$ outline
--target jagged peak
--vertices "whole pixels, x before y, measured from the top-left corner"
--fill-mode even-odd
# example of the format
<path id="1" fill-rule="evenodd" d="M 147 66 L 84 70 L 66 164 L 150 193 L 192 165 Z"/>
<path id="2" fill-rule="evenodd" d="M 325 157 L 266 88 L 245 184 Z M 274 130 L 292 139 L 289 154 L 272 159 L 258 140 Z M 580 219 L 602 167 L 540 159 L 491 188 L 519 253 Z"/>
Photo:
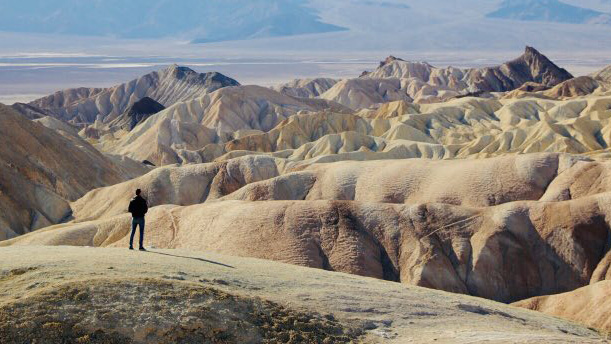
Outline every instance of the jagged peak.
<path id="1" fill-rule="evenodd" d="M 510 68 L 516 68 L 517 65 L 526 65 L 531 71 L 533 77 L 535 77 L 535 82 L 544 84 L 549 87 L 554 86 L 562 82 L 573 78 L 573 75 L 566 70 L 558 66 L 546 56 L 541 53 L 536 49 L 530 46 L 526 46 L 524 54 L 512 61 L 506 63 L 505 65 Z"/>
<path id="2" fill-rule="evenodd" d="M 548 65 L 562 71 L 566 71 L 562 69 L 555 64 L 546 56 L 533 47 L 529 46 L 526 46 L 525 50 L 523 55 L 516 59 L 515 61 L 524 61 L 530 65 L 536 64 L 543 65 Z M 572 79 L 572 74 L 571 77 Z"/>
<path id="3" fill-rule="evenodd" d="M 538 50 L 533 47 L 530 46 L 526 46 L 525 49 L 524 55 L 537 56 L 539 56 L 546 57 L 538 51 Z"/>
<path id="4" fill-rule="evenodd" d="M 162 72 L 165 72 L 166 74 L 176 78 L 182 78 L 188 75 L 192 75 L 199 74 L 190 68 L 185 66 L 181 66 L 177 64 L 173 64 L 163 69 L 162 68 Z"/>
<path id="5" fill-rule="evenodd" d="M 382 67 L 388 64 L 393 62 L 394 61 L 404 61 L 403 59 L 395 57 L 396 56 L 390 55 L 386 58 L 386 59 L 380 62 L 379 67 Z"/>

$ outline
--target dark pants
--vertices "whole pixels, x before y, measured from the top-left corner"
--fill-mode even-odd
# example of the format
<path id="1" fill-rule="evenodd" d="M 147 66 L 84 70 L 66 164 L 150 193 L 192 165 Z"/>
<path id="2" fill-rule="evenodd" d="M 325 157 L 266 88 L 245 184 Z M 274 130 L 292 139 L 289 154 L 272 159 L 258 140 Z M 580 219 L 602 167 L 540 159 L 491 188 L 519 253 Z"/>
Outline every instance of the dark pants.
<path id="1" fill-rule="evenodd" d="M 132 229 L 130 239 L 130 247 L 133 247 L 133 241 L 136 230 L 136 227 L 139 226 L 139 234 L 140 232 L 139 241 L 139 248 L 143 248 L 144 231 L 145 225 L 145 218 L 143 217 L 133 217 L 132 220 Z"/>

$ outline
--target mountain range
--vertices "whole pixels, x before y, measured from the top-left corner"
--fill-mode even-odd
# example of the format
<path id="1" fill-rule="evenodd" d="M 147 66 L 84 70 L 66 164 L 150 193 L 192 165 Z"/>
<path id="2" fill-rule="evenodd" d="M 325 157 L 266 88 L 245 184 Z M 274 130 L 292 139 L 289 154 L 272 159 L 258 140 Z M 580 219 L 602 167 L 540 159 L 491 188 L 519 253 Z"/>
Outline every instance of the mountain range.
<path id="1" fill-rule="evenodd" d="M 487 18 L 497 18 L 510 19 L 524 21 L 537 21 L 567 23 L 578 24 L 611 24 L 611 14 L 602 12 L 595 10 L 571 5 L 558 0 L 504 0 L 497 10 L 487 14 Z"/>
<path id="2" fill-rule="evenodd" d="M 59 0 L 52 3 L 39 0 L 28 0 L 18 3 L 5 3 L 0 9 L 0 30 L 18 32 L 35 32 L 97 36 L 110 36 L 120 38 L 149 38 L 180 37 L 198 43 L 327 32 L 346 30 L 341 27 L 320 21 L 317 11 L 300 0 L 215 0 L 209 1 L 187 0 L 177 4 L 171 1 L 163 0 L 148 1 L 138 0 L 127 2 L 115 0 L 108 0 L 86 3 L 76 0 Z"/>
<path id="3" fill-rule="evenodd" d="M 574 0 L 466 0 L 460 3 L 448 0 L 431 2 L 408 0 L 371 1 L 367 0 L 337 0 L 332 2 L 320 0 L 274 0 L 184 1 L 178 6 L 167 0 L 142 1 L 138 0 L 127 3 L 116 0 L 99 1 L 87 5 L 75 0 L 61 0 L 51 3 L 40 0 L 26 0 L 0 4 L 0 31 L 6 32 L 109 37 L 119 39 L 162 39 L 171 38 L 194 43 L 253 40 L 292 36 L 315 36 L 324 41 L 324 37 L 342 37 L 353 49 L 361 46 L 354 38 L 360 34 L 363 42 L 374 43 L 368 35 L 377 36 L 387 49 L 391 46 L 383 33 L 391 33 L 390 37 L 413 32 L 429 39 L 436 39 L 440 33 L 459 28 L 464 33 L 456 46 L 472 46 L 475 32 L 488 44 L 492 44 L 491 33 L 498 41 L 499 33 L 506 33 L 503 42 L 505 47 L 526 44 L 536 44 L 541 47 L 545 42 L 524 37 L 518 42 L 514 36 L 529 28 L 515 25 L 521 21 L 531 22 L 532 32 L 537 32 L 534 22 L 578 25 L 592 34 L 603 29 L 600 24 L 608 25 L 611 6 L 603 0 L 578 1 Z M 557 42 L 571 37 L 554 35 L 562 32 L 570 33 L 570 27 L 547 27 L 545 39 Z M 416 37 L 411 46 L 421 46 L 426 42 Z M 452 43 L 446 39 L 442 45 L 440 40 L 436 44 L 437 50 Z M 482 22 L 480 27 L 468 26 L 471 20 Z M 410 23 L 409 27 L 392 23 L 401 23 L 401 17 Z M 289 48 L 283 41 L 274 40 L 275 44 Z M 390 19 L 381 22 L 378 18 Z M 104 21 L 99 18 L 113 18 Z"/>

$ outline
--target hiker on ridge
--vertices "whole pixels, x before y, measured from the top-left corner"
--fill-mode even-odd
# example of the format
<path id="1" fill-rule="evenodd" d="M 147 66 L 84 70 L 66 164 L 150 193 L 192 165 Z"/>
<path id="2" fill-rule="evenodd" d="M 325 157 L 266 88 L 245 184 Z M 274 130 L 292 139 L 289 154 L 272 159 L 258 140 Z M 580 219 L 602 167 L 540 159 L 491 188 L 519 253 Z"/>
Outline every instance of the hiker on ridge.
<path id="1" fill-rule="evenodd" d="M 132 230 L 131 232 L 129 249 L 133 251 L 133 241 L 137 226 L 139 226 L 139 230 L 140 234 L 139 239 L 139 251 L 146 251 L 143 245 L 144 236 L 145 220 L 145 214 L 147 213 L 148 209 L 147 201 L 144 198 L 140 196 L 142 190 L 138 189 L 136 191 L 136 196 L 130 201 L 129 205 L 128 210 L 132 215 Z"/>

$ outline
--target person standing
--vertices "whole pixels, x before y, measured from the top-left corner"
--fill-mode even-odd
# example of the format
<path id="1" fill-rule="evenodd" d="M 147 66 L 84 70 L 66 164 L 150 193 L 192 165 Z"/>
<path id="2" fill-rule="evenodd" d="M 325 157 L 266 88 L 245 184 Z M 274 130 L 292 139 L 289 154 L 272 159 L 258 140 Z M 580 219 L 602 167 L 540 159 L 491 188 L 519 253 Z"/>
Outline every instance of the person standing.
<path id="1" fill-rule="evenodd" d="M 131 232 L 129 249 L 133 251 L 133 241 L 136 230 L 136 227 L 139 227 L 139 251 L 146 251 L 143 245 L 144 236 L 145 220 L 145 214 L 147 213 L 148 209 L 147 201 L 141 196 L 141 190 L 137 188 L 136 192 L 136 196 L 130 201 L 129 205 L 128 210 L 132 215 L 132 230 Z"/>

